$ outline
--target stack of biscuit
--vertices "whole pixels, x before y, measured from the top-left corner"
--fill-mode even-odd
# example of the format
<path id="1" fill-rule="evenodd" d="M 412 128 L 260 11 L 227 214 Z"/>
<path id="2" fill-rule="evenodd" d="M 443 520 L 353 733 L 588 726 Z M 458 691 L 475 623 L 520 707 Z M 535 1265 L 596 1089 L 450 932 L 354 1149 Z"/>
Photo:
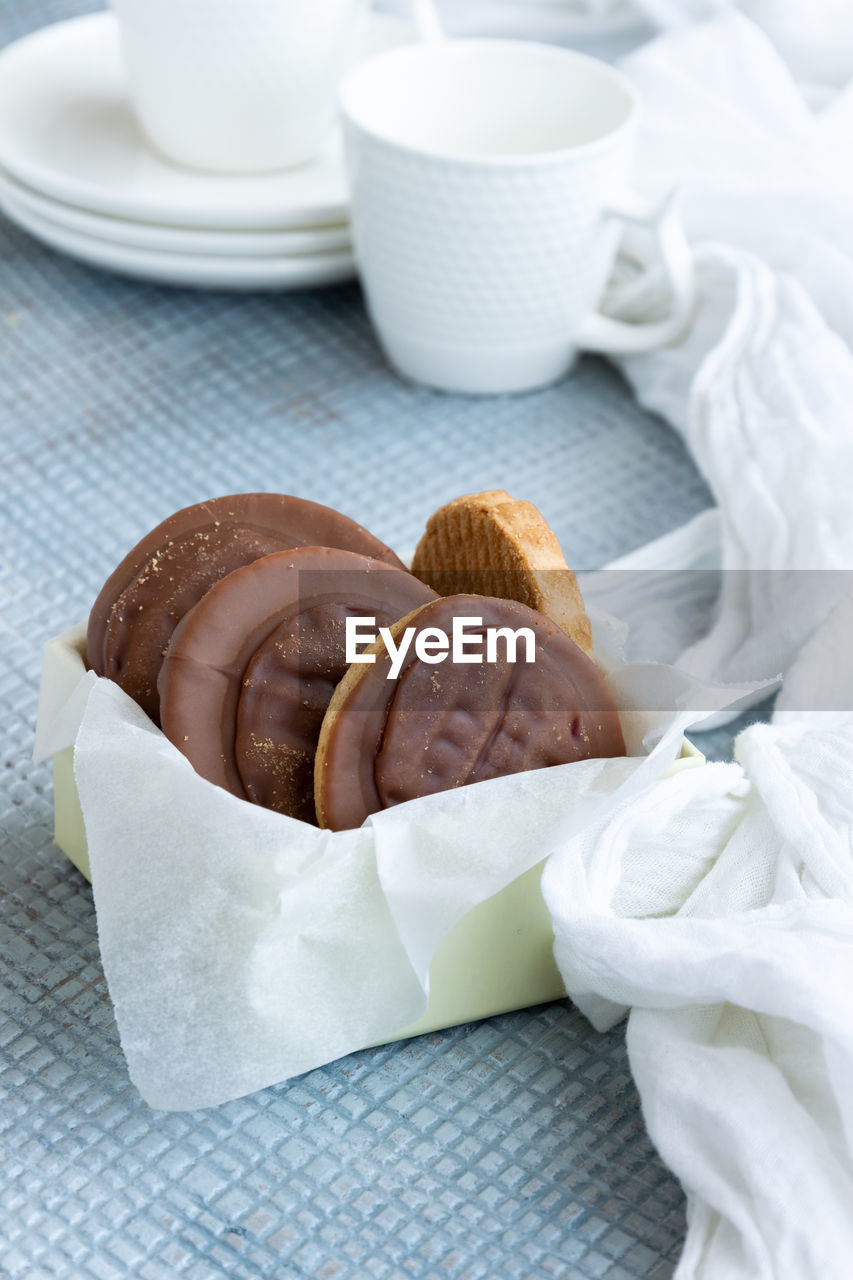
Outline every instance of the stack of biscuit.
<path id="1" fill-rule="evenodd" d="M 551 531 L 535 507 L 498 490 L 458 498 L 431 516 L 408 572 L 393 551 L 360 526 L 327 507 L 279 494 L 231 495 L 178 512 L 144 538 L 107 580 L 90 616 L 87 657 L 91 669 L 118 682 L 144 709 L 203 777 L 243 799 L 335 830 L 356 827 L 376 811 L 441 791 L 530 769 L 625 753 L 618 715 L 592 655 L 591 632 L 577 583 Z M 464 622 L 468 643 L 499 637 L 486 662 L 436 642 Z M 347 663 L 348 620 L 369 620 L 379 636 L 353 663 Z M 518 659 L 511 636 L 528 636 L 535 658 Z"/>

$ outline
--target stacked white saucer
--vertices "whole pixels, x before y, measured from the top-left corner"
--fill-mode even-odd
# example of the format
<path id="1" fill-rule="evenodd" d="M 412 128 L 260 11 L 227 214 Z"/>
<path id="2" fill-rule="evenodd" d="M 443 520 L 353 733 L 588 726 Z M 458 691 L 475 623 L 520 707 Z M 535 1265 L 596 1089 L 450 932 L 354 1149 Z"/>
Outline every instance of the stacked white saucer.
<path id="1" fill-rule="evenodd" d="M 42 29 L 0 52 L 0 206 L 10 219 L 43 242 L 89 264 L 135 277 L 169 284 L 210 288 L 280 290 L 336 283 L 355 275 L 348 219 L 347 191 L 340 136 L 333 134 L 319 158 L 297 168 L 259 175 L 222 175 L 181 168 L 158 156 L 144 141 L 129 102 L 115 17 L 98 13 Z M 380 14 L 371 16 L 368 53 L 415 39 L 410 25 Z"/>

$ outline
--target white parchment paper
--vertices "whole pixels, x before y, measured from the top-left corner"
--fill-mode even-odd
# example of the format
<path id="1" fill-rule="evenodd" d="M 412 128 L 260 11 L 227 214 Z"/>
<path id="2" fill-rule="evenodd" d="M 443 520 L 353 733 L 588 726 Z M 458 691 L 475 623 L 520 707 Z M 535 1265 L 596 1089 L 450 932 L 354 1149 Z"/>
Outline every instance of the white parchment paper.
<path id="1" fill-rule="evenodd" d="M 375 815 L 358 831 L 330 833 L 250 804 L 205 781 L 117 685 L 84 673 L 80 658 L 66 663 L 64 690 L 43 699 L 39 749 L 45 755 L 75 741 L 75 776 L 85 820 L 102 958 L 131 1077 L 150 1106 L 166 1109 L 192 1109 L 225 1102 L 395 1035 L 420 1016 L 427 1006 L 430 963 L 441 940 L 466 913 L 628 798 L 647 789 L 680 754 L 684 729 L 703 714 L 744 695 L 743 687 L 711 689 L 672 669 L 651 664 L 614 665 L 610 672 L 630 754 L 627 758 L 590 761 L 498 779 L 408 803 Z M 618 630 L 597 627 L 599 653 L 618 643 Z"/>

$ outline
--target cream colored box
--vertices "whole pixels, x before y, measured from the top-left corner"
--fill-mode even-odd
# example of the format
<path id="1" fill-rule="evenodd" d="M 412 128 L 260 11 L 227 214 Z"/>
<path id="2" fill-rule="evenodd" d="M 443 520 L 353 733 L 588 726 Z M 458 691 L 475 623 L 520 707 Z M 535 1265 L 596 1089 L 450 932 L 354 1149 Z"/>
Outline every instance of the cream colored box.
<path id="1" fill-rule="evenodd" d="M 566 994 L 553 958 L 553 936 L 549 916 L 539 889 L 544 860 L 465 915 L 442 941 L 431 965 L 429 1005 L 422 1017 L 389 1039 L 399 1039 L 551 1001 Z M 60 710 L 84 674 L 85 639 L 83 629 L 78 627 L 54 639 L 46 647 L 39 714 L 40 728 Z M 66 747 L 54 755 L 55 842 L 86 877 L 90 878 L 85 828 L 74 777 L 72 747 Z M 667 773 L 702 765 L 705 757 L 685 739 L 680 758 Z"/>

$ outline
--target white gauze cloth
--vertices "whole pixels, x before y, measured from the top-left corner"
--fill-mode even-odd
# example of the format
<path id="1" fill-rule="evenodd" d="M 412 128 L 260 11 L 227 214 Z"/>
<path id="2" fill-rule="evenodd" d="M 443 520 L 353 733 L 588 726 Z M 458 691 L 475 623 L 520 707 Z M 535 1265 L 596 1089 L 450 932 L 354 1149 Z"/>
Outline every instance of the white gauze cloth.
<path id="1" fill-rule="evenodd" d="M 543 876 L 543 893 L 554 923 L 556 959 L 572 997 L 599 1030 L 613 1025 L 630 1005 L 627 1044 L 649 1134 L 688 1194 L 688 1235 L 676 1275 L 683 1280 L 847 1280 L 853 1253 L 853 717 L 778 712 L 774 725 L 756 725 L 740 735 L 734 764 L 716 764 L 657 783 L 596 828 L 589 828 L 551 858 Z M 801 704 L 808 693 L 794 686 L 827 673 L 821 659 L 852 638 L 850 605 L 837 609 L 791 676 L 793 700 Z"/>
<path id="2" fill-rule="evenodd" d="M 839 161 L 853 141 L 853 89 L 838 93 L 820 110 L 812 109 L 772 42 L 755 24 L 732 10 L 717 19 L 660 37 L 623 63 L 642 96 L 644 107 L 637 168 L 638 183 L 653 197 L 680 186 L 687 227 L 696 248 L 699 296 L 694 324 L 681 343 L 622 364 L 642 403 L 664 416 L 683 435 L 718 504 L 719 563 L 724 571 L 717 617 L 711 631 L 683 652 L 679 663 L 701 678 L 751 680 L 786 672 L 810 633 L 848 588 L 847 578 L 792 571 L 853 569 L 853 524 L 846 492 L 853 481 L 853 433 L 850 429 L 853 375 L 853 171 Z M 670 539 L 671 563 L 690 563 L 694 529 L 687 529 L 682 543 Z M 654 303 L 653 283 L 630 302 L 620 308 L 638 314 Z M 680 607 L 675 581 L 672 599 L 655 605 Z M 643 554 L 637 552 L 630 565 L 640 568 Z"/>
<path id="3" fill-rule="evenodd" d="M 638 396 L 682 433 L 719 507 L 648 552 L 650 565 L 707 562 L 714 540 L 724 572 L 716 621 L 704 637 L 686 623 L 680 665 L 719 679 L 787 675 L 773 724 L 748 729 L 736 743 L 736 761 L 657 784 L 551 857 L 542 884 L 555 927 L 555 953 L 570 994 L 598 1028 L 610 1027 L 629 1007 L 628 1048 L 650 1135 L 688 1194 L 688 1236 L 676 1275 L 684 1280 L 842 1280 L 853 1267 L 853 734 L 849 573 L 853 559 L 853 171 L 843 162 L 853 140 L 853 90 L 823 95 L 821 109 L 811 107 L 773 44 L 755 24 L 733 11 L 702 25 L 680 29 L 637 52 L 625 64 L 647 104 L 637 177 L 652 196 L 681 183 L 689 230 L 696 246 L 700 293 L 694 324 L 682 343 L 623 363 Z M 664 576 L 652 602 L 655 611 L 684 609 L 677 574 L 668 597 Z M 622 296 L 622 313 L 640 315 L 655 304 L 654 287 Z M 626 563 L 643 566 L 641 551 Z"/>

